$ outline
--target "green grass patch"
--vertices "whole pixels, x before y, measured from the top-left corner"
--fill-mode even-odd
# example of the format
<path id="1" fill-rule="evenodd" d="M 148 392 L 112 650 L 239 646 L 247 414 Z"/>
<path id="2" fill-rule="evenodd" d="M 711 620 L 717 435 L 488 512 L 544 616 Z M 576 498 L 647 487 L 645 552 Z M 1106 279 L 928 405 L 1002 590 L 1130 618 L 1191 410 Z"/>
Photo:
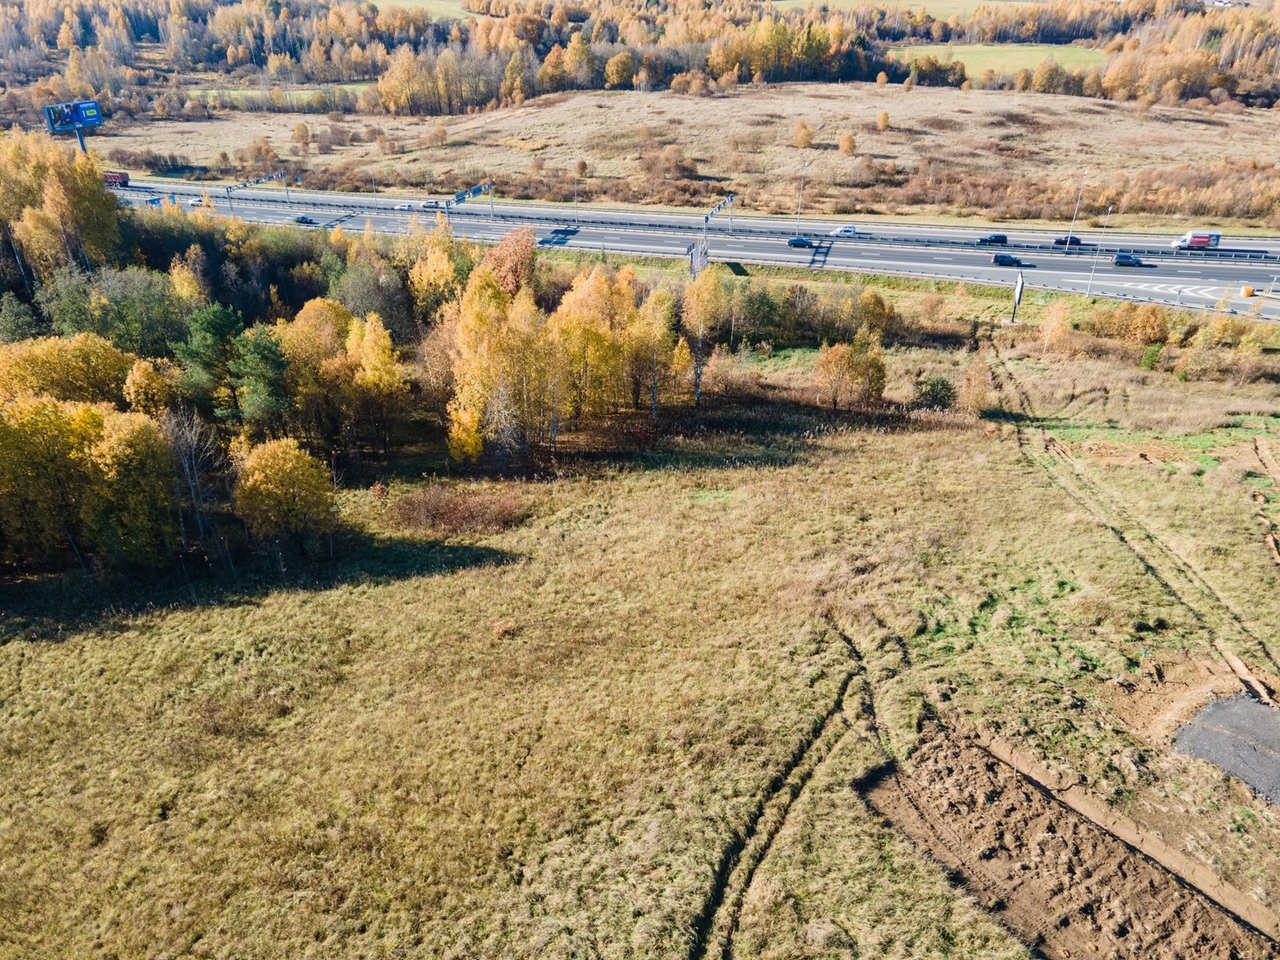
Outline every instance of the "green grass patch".
<path id="1" fill-rule="evenodd" d="M 1082 69 L 1102 64 L 1104 57 L 1102 50 L 1076 46 L 1041 44 L 913 44 L 891 47 L 892 55 L 901 62 L 907 63 L 916 58 L 929 55 L 944 63 L 964 62 L 968 77 L 975 78 L 990 68 L 997 73 L 1013 73 L 1021 69 L 1033 69 L 1049 58 L 1067 70 Z"/>
<path id="2" fill-rule="evenodd" d="M 425 10 L 432 19 L 437 21 L 446 20 L 459 20 L 479 16 L 466 10 L 460 0 L 384 0 L 383 6 L 397 6 Z"/>
<path id="3" fill-rule="evenodd" d="M 945 20 L 955 16 L 964 17 L 974 12 L 978 6 L 1001 5 L 1012 0 L 939 0 L 927 0 L 923 2 L 916 0 L 883 0 L 879 5 L 885 7 L 899 7 L 912 10 L 924 10 L 936 18 Z M 799 9 L 804 10 L 814 7 L 821 9 L 852 9 L 866 6 L 866 0 L 823 0 L 819 2 L 812 0 L 775 0 L 774 6 L 780 9 Z"/>

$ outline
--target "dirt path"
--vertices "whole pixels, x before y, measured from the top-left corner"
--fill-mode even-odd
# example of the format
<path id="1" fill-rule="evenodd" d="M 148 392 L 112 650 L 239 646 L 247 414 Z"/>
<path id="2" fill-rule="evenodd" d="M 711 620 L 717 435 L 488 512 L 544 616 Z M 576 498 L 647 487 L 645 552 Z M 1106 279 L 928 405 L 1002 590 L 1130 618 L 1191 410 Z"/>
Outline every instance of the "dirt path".
<path id="1" fill-rule="evenodd" d="M 1226 909 L 1116 832 L 1117 822 L 1102 826 L 1078 814 L 1046 785 L 1012 766 L 978 743 L 940 734 L 925 740 L 908 766 L 884 768 L 861 786 L 868 805 L 959 876 L 977 898 L 1048 958 L 1260 958 L 1275 955 L 1280 922 L 1252 899 L 1207 876 L 1221 888 L 1214 891 L 1231 905 Z"/>
<path id="2" fill-rule="evenodd" d="M 1223 633 L 1230 634 L 1242 649 L 1252 649 L 1259 660 L 1265 660 L 1274 672 L 1278 666 L 1269 649 L 1233 607 L 1175 547 L 1158 536 L 1121 503 L 1103 489 L 1086 467 L 1046 430 L 1032 426 L 1037 416 L 1030 399 L 993 344 L 991 350 L 993 378 L 998 390 L 1012 398 L 1018 414 L 1028 422 L 1015 425 L 1019 447 L 1026 460 L 1042 468 L 1056 484 L 1099 521 L 1137 558 L 1149 575 L 1204 628 L 1215 649 L 1251 695 L 1272 706 L 1271 693 L 1243 662 L 1220 642 Z"/>

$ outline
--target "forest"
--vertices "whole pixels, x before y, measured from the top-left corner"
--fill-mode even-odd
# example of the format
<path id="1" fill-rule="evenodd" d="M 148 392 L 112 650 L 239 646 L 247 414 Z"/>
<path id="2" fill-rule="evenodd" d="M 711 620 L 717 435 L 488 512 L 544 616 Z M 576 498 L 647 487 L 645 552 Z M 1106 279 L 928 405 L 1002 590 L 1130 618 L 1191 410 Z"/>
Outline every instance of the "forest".
<path id="1" fill-rule="evenodd" d="M 667 90 L 706 96 L 742 83 L 866 81 L 1028 90 L 1127 101 L 1270 107 L 1280 95 L 1280 29 L 1273 11 L 1255 7 L 1208 8 L 1188 0 L 981 6 L 970 16 L 939 20 L 925 12 L 872 6 L 781 11 L 754 3 L 704 4 L 675 0 L 651 4 L 471 1 L 467 20 L 433 21 L 422 10 L 398 5 L 192 0 L 175 5 L 148 0 L 81 0 L 71 4 L 8 2 L 0 6 L 0 123 L 36 125 L 41 104 L 95 96 L 107 117 L 206 118 L 212 108 L 411 115 L 450 115 L 520 103 L 530 98 L 567 90 L 618 89 Z M 1048 59 L 1039 68 L 972 75 L 946 52 L 951 42 L 1085 44 L 1105 51 L 1100 66 L 1069 70 Z M 920 42 L 920 55 L 905 64 L 886 53 L 886 43 Z"/>

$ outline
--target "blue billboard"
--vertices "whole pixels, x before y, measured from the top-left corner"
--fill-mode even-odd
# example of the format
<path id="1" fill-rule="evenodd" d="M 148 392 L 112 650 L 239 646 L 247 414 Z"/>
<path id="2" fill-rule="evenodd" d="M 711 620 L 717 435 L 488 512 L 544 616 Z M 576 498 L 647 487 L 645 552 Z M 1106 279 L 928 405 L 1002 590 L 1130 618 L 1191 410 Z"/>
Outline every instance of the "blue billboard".
<path id="1" fill-rule="evenodd" d="M 72 132 L 102 125 L 103 119 L 97 100 L 84 100 L 45 106 L 43 110 L 46 126 L 50 133 L 61 133 Z"/>

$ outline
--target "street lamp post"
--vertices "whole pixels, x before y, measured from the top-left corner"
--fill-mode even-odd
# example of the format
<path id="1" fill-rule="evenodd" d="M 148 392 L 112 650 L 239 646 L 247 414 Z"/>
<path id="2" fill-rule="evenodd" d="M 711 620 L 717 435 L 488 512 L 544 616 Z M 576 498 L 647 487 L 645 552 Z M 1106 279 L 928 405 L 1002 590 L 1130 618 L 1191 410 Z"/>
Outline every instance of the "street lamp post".
<path id="1" fill-rule="evenodd" d="M 1086 291 L 1086 297 L 1090 296 L 1098 259 L 1100 251 L 1100 247 L 1095 245 L 1095 253 L 1092 264 L 1090 276 Z M 1109 205 L 1106 217 L 1104 221 L 1104 234 L 1109 224 L 1109 218 L 1113 208 Z"/>
<path id="2" fill-rule="evenodd" d="M 805 163 L 802 167 L 800 175 L 800 184 L 799 188 L 795 231 L 797 236 L 800 236 L 801 213 L 803 194 L 804 179 L 808 167 L 813 163 L 812 159 Z"/>
<path id="3" fill-rule="evenodd" d="M 1070 228 L 1065 252 L 1070 254 L 1071 248 L 1071 239 L 1074 235 L 1074 231 L 1076 222 L 1081 204 L 1084 186 L 1087 179 L 1088 170 L 1083 171 L 1081 183 Z"/>

